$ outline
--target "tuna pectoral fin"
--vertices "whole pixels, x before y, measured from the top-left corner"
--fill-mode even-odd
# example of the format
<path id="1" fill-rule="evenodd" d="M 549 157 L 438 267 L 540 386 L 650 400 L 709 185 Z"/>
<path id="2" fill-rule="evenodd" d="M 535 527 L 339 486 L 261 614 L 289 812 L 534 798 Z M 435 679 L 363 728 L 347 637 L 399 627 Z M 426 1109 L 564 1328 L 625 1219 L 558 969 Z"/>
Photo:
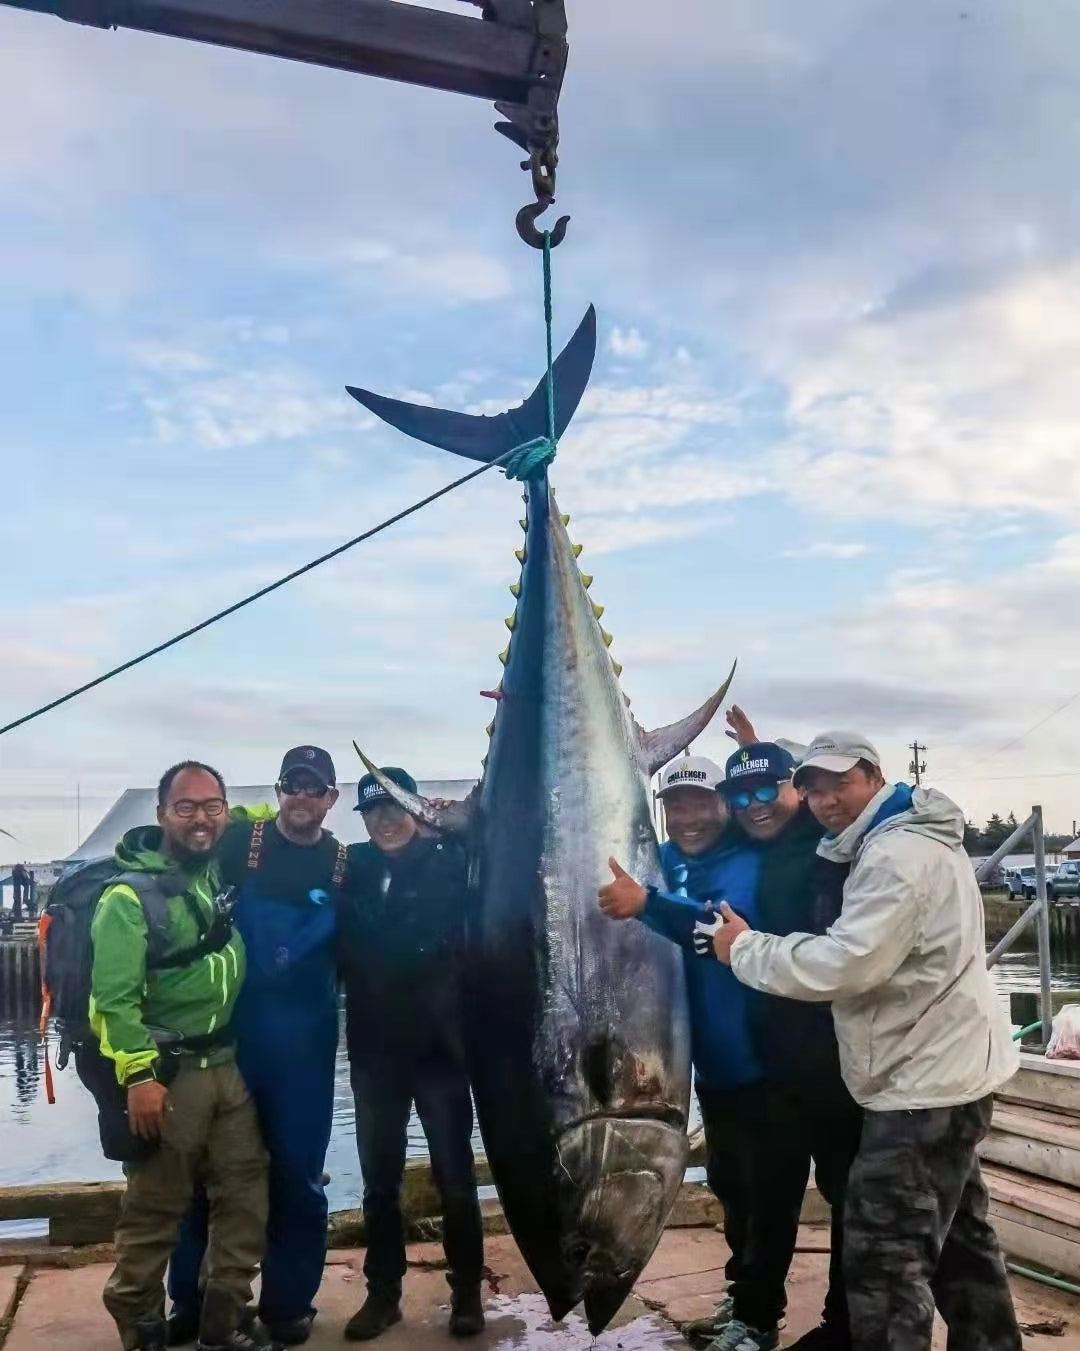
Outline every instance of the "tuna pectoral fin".
<path id="1" fill-rule="evenodd" d="M 735 673 L 736 663 L 723 684 L 699 709 L 680 721 L 652 731 L 639 730 L 639 737 L 645 766 L 650 777 L 691 744 L 702 732 L 709 723 L 723 702 Z"/>
<path id="2" fill-rule="evenodd" d="M 346 391 L 378 417 L 410 437 L 473 460 L 488 463 L 531 440 L 547 436 L 546 376 L 522 405 L 493 417 L 477 416 L 401 402 L 350 386 Z M 596 311 L 591 305 L 577 330 L 553 366 L 556 436 L 560 438 L 574 415 L 590 378 L 596 347 Z"/>
<path id="3" fill-rule="evenodd" d="M 409 792 L 383 774 L 381 770 L 370 761 L 354 740 L 353 746 L 368 772 L 374 776 L 379 784 L 401 808 L 418 820 L 440 832 L 465 833 L 470 825 L 478 796 L 476 788 L 462 801 L 454 801 L 445 806 L 437 806 L 424 796 Z"/>

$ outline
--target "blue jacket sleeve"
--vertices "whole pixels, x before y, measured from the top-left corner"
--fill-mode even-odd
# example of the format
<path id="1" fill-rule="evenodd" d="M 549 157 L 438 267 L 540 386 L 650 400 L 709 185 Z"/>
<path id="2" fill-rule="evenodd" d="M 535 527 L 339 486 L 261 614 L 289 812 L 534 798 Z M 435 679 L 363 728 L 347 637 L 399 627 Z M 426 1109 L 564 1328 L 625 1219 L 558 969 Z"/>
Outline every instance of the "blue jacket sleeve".
<path id="1" fill-rule="evenodd" d="M 704 905 L 685 897 L 675 895 L 650 887 L 645 907 L 640 918 L 645 924 L 656 932 L 683 946 L 692 947 L 694 926 L 698 920 L 708 921 L 712 912 Z"/>

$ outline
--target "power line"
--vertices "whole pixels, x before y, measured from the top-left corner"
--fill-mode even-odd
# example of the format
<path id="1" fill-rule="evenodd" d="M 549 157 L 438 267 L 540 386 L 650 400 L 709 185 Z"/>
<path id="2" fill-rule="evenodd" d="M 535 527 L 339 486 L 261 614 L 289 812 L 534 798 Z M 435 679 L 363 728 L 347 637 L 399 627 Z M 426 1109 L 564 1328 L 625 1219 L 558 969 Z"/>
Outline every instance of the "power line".
<path id="1" fill-rule="evenodd" d="M 495 467 L 499 467 L 519 450 L 514 449 L 457 479 L 357 536 L 181 632 L 61 696 L 0 727 L 1 736 L 51 711 L 178 644 L 378 534 Z"/>
<path id="2" fill-rule="evenodd" d="M 913 758 L 909 766 L 909 772 L 913 775 L 916 787 L 921 785 L 921 777 L 926 771 L 926 761 L 920 759 L 920 754 L 926 751 L 927 747 L 918 743 L 917 738 L 906 747 L 913 752 Z"/>
<path id="3" fill-rule="evenodd" d="M 1019 744 L 1075 702 L 1080 699 L 1080 690 L 1077 690 L 1064 701 L 1017 736 L 1006 742 L 1002 745 L 962 767 L 959 771 L 939 776 L 944 779 L 956 779 L 969 769 L 976 767 Z M 1034 775 L 1018 777 L 1040 777 Z"/>

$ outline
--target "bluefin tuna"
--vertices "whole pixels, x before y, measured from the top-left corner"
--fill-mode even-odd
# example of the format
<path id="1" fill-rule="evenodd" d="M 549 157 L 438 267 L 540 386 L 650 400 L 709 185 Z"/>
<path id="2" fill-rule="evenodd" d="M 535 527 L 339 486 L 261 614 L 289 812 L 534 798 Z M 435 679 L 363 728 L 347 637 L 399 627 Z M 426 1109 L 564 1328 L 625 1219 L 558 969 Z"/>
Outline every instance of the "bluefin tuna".
<path id="1" fill-rule="evenodd" d="M 639 923 L 621 923 L 600 913 L 596 897 L 613 855 L 648 884 L 662 881 L 648 778 L 700 734 L 723 700 L 730 679 L 690 717 L 652 733 L 643 732 L 630 713 L 590 584 L 543 470 L 526 484 L 523 546 L 507 650 L 482 780 L 465 804 L 435 805 L 378 776 L 398 803 L 434 828 L 467 831 L 476 908 L 467 978 L 470 1067 L 481 1134 L 509 1227 L 557 1321 L 582 1302 L 593 1334 L 608 1326 L 658 1244 L 686 1168 L 690 1080 L 690 1039 L 681 952 Z M 479 418 L 405 404 L 350 388 L 367 408 L 411 436 L 476 460 L 490 461 L 546 430 L 545 381 L 523 405 L 497 418 Z M 554 368 L 556 431 L 561 436 L 585 390 L 595 353 L 595 314 L 591 309 Z"/>

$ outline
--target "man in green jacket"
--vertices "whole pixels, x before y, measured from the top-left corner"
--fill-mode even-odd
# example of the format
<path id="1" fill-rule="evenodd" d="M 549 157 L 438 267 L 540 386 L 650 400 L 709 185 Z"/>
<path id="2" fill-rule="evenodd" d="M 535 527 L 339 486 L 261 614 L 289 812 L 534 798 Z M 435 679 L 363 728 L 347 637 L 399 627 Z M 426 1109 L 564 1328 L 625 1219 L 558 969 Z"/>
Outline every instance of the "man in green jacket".
<path id="1" fill-rule="evenodd" d="M 89 1022 L 126 1095 L 127 1122 L 146 1147 L 139 1161 L 124 1165 L 128 1184 L 116 1236 L 117 1262 L 104 1290 L 104 1303 L 117 1324 L 126 1351 L 163 1351 L 165 1340 L 163 1275 L 197 1179 L 204 1180 L 210 1201 L 212 1236 L 207 1256 L 206 1294 L 199 1333 L 199 1351 L 253 1351 L 270 1343 L 246 1312 L 264 1244 L 267 1209 L 267 1160 L 253 1104 L 236 1067 L 229 1028 L 233 1007 L 245 974 L 245 946 L 226 914 L 214 852 L 228 819 L 225 785 L 217 771 L 197 762 L 182 762 L 165 773 L 158 789 L 158 826 L 130 831 L 116 851 L 125 874 L 146 874 L 167 900 L 161 932 L 149 926 L 151 912 L 132 882 L 123 877 L 104 891 L 92 920 L 93 963 Z"/>

